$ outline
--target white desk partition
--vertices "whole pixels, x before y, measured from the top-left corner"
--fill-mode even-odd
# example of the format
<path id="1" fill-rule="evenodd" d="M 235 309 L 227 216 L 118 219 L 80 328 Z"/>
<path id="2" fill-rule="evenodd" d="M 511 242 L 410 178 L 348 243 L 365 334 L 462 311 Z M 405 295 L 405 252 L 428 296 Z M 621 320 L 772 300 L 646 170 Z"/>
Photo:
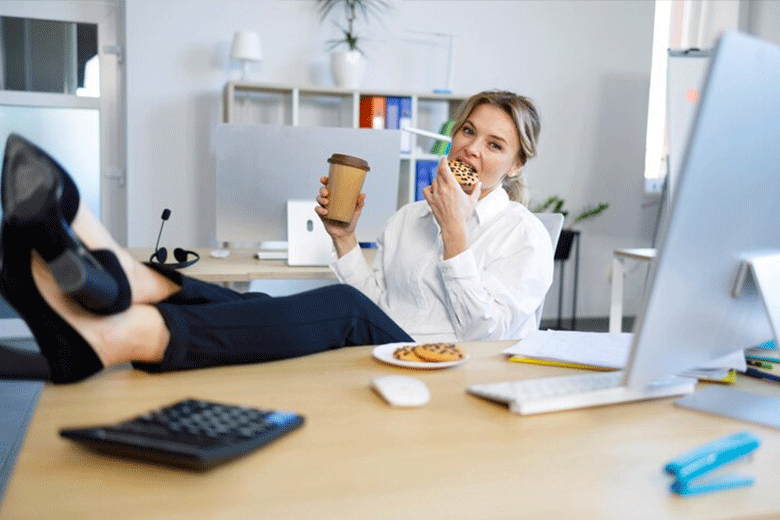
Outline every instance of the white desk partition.
<path id="1" fill-rule="evenodd" d="M 375 242 L 398 205 L 400 154 L 400 131 L 331 127 L 301 127 L 270 125 L 218 124 L 215 135 L 216 175 L 216 239 L 223 242 L 242 242 L 287 241 L 287 200 L 311 200 L 315 198 L 321 185 L 318 178 L 328 175 L 329 164 L 326 160 L 334 153 L 352 155 L 365 159 L 370 167 L 363 189 L 367 195 L 366 204 L 357 227 L 357 235 L 360 242 Z"/>

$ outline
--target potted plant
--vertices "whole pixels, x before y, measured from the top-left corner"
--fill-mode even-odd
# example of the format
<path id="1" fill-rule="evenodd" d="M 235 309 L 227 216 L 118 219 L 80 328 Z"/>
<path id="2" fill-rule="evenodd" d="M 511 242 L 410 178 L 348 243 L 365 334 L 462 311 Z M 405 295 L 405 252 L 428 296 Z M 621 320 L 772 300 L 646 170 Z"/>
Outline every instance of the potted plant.
<path id="1" fill-rule="evenodd" d="M 343 7 L 346 20 L 346 26 L 336 23 L 339 30 L 343 33 L 343 37 L 327 41 L 329 45 L 328 50 L 333 51 L 331 55 L 331 70 L 336 86 L 348 88 L 360 88 L 365 70 L 365 55 L 360 46 L 360 37 L 355 29 L 357 18 L 361 17 L 367 22 L 373 17 L 379 18 L 382 13 L 390 8 L 389 2 L 385 0 L 317 0 L 318 8 L 320 12 L 322 22 L 329 15 L 334 8 Z"/>
<path id="2" fill-rule="evenodd" d="M 609 203 L 599 203 L 598 205 L 584 209 L 577 215 L 569 225 L 564 219 L 564 228 L 561 233 L 556 249 L 554 257 L 555 260 L 567 260 L 569 257 L 574 237 L 577 232 L 572 227 L 583 221 L 597 216 L 605 211 L 609 207 Z M 562 214 L 567 220 L 570 212 L 564 208 L 565 200 L 558 196 L 552 196 L 531 210 L 536 213 L 545 211 Z"/>

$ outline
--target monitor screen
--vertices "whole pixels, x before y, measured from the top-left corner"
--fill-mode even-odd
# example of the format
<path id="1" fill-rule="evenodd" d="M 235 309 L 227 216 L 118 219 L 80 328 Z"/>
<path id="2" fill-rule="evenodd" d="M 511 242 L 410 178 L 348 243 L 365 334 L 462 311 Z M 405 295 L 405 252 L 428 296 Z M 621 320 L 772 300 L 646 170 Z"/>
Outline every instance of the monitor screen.
<path id="1" fill-rule="evenodd" d="M 216 130 L 215 148 L 216 158 L 216 206 L 217 240 L 224 242 L 244 242 L 287 241 L 287 200 L 315 200 L 320 186 L 319 178 L 328 174 L 328 158 L 334 153 L 356 156 L 365 159 L 370 166 L 363 189 L 367 197 L 356 231 L 359 242 L 376 242 L 390 216 L 397 210 L 399 197 L 400 131 L 331 127 L 301 127 L 270 125 L 220 124 Z"/>
<path id="2" fill-rule="evenodd" d="M 634 343 L 627 376 L 629 386 L 637 386 L 667 375 L 675 374 L 726 354 L 759 344 L 773 337 L 768 318 L 755 286 L 746 288 L 738 298 L 731 294 L 743 259 L 748 255 L 780 250 L 780 67 L 780 48 L 747 35 L 731 32 L 723 35 L 714 51 L 673 194 L 670 216 L 661 230 L 658 254 L 653 262 L 642 311 L 635 324 Z"/>

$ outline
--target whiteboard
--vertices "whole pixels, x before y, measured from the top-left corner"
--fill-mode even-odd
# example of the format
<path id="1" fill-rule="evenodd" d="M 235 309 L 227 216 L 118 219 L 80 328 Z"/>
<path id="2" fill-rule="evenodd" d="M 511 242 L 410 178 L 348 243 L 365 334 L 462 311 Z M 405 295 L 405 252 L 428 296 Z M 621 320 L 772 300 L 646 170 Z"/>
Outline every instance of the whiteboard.
<path id="1" fill-rule="evenodd" d="M 666 124 L 668 143 L 668 169 L 659 210 L 657 229 L 664 229 L 668 222 L 671 204 L 682 161 L 698 106 L 699 98 L 704 82 L 710 59 L 710 52 L 695 50 L 679 51 L 670 49 L 668 53 L 667 76 Z"/>
<path id="2" fill-rule="evenodd" d="M 669 50 L 667 74 L 667 125 L 668 131 L 669 173 L 666 184 L 667 196 L 674 193 L 674 186 L 688 139 L 690 131 L 697 107 L 700 91 L 704 84 L 705 76 L 710 59 L 709 51 L 679 51 Z"/>

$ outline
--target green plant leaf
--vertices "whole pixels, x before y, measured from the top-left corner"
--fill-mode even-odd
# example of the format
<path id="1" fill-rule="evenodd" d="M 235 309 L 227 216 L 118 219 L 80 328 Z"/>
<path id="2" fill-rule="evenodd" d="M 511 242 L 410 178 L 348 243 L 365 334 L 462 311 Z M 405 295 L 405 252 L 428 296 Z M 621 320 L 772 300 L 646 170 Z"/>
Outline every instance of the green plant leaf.
<path id="1" fill-rule="evenodd" d="M 356 50 L 363 54 L 363 50 L 359 47 L 358 42 L 360 38 L 353 28 L 353 25 L 359 14 L 367 23 L 372 18 L 376 18 L 381 24 L 381 15 L 385 12 L 393 10 L 390 2 L 386 0 L 317 0 L 317 8 L 320 13 L 321 21 L 325 20 L 334 8 L 340 5 L 344 7 L 344 13 L 347 23 L 346 29 L 337 24 L 344 34 L 344 38 L 337 40 L 328 40 L 329 45 L 328 50 L 332 50 L 342 44 L 347 45 L 350 50 Z"/>
<path id="2" fill-rule="evenodd" d="M 559 200 L 559 197 L 555 196 L 551 196 L 544 202 L 536 207 L 536 208 L 532 211 L 537 213 L 539 212 L 543 212 L 547 210 L 558 200 Z"/>
<path id="3" fill-rule="evenodd" d="M 317 0 L 317 8 L 320 13 L 322 22 L 336 6 L 343 5 L 345 10 L 345 14 L 348 18 L 355 15 L 358 11 L 366 21 L 370 21 L 371 17 L 381 21 L 381 14 L 392 10 L 392 6 L 390 2 L 385 0 Z"/>
<path id="4" fill-rule="evenodd" d="M 359 37 L 355 34 L 351 33 L 346 29 L 337 23 L 333 22 L 345 36 L 342 38 L 328 40 L 326 49 L 330 51 L 342 45 L 346 45 L 351 50 L 356 50 L 362 54 L 365 54 L 358 44 Z"/>
<path id="5" fill-rule="evenodd" d="M 574 224 L 576 224 L 587 219 L 592 218 L 602 213 L 609 207 L 609 203 L 600 203 L 595 207 L 584 211 L 578 216 L 574 219 Z"/>
<path id="6" fill-rule="evenodd" d="M 535 212 L 542 212 L 549 211 L 555 213 L 559 213 L 563 215 L 565 219 L 569 216 L 569 211 L 564 209 L 565 200 L 558 195 L 548 197 L 542 204 L 536 206 L 532 211 Z M 572 226 L 587 219 L 592 218 L 602 213 L 609 208 L 609 203 L 601 203 L 595 207 L 587 209 L 580 213 L 574 220 Z"/>

